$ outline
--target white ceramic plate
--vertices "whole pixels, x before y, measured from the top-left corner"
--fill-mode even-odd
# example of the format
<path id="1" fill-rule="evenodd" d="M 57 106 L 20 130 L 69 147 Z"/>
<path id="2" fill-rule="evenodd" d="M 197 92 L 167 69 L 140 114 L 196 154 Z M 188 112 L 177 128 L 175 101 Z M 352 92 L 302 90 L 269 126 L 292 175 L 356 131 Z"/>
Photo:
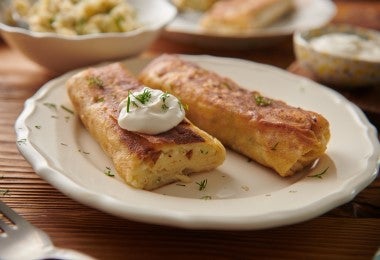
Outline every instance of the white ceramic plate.
<path id="1" fill-rule="evenodd" d="M 193 176 L 193 183 L 175 183 L 151 192 L 132 188 L 125 184 L 117 177 L 106 176 L 105 172 L 115 172 L 111 162 L 84 128 L 76 116 L 69 111 L 72 107 L 65 90 L 65 82 L 75 71 L 64 75 L 47 83 L 32 97 L 26 102 L 24 110 L 19 117 L 15 126 L 19 150 L 39 175 L 68 196 L 84 204 L 115 215 L 129 219 L 143 222 L 189 228 L 220 229 L 260 229 L 296 223 L 318 216 L 350 200 L 376 177 L 380 151 L 375 129 L 358 108 L 336 92 L 310 81 L 273 67 L 242 60 L 207 56 L 183 56 L 183 58 L 198 63 L 202 66 L 232 78 L 247 88 L 261 91 L 265 95 L 284 100 L 290 104 L 319 112 L 330 121 L 332 137 L 325 155 L 312 167 L 290 178 L 281 178 L 274 172 L 255 163 L 231 151 L 227 151 L 227 159 L 223 165 L 211 172 Z M 144 59 L 125 60 L 126 65 L 136 74 L 148 61 Z M 200 191 L 198 183 L 207 179 L 207 187 Z"/>
<path id="2" fill-rule="evenodd" d="M 206 47 L 226 49 L 247 49 L 265 46 L 272 45 L 282 40 L 297 30 L 312 29 L 326 24 L 332 19 L 336 12 L 335 4 L 329 0 L 295 0 L 296 9 L 292 14 L 285 17 L 272 25 L 245 35 L 227 35 L 215 34 L 203 31 L 199 25 L 199 20 L 203 13 L 191 11 L 180 12 L 177 16 L 165 29 L 165 36 L 174 40 L 190 44 Z"/>

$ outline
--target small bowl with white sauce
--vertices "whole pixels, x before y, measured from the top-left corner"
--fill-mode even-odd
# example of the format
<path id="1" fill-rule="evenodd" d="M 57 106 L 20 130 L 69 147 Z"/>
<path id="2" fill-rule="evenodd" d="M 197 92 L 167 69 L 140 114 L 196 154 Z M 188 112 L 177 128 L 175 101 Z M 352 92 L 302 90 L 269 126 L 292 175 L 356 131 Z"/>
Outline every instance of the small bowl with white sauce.
<path id="1" fill-rule="evenodd" d="M 331 25 L 307 31 L 300 31 L 295 33 L 293 37 L 294 49 L 297 59 L 301 66 L 312 72 L 319 81 L 335 87 L 348 87 L 352 88 L 372 86 L 380 84 L 380 32 L 355 26 L 342 24 L 338 25 Z"/>

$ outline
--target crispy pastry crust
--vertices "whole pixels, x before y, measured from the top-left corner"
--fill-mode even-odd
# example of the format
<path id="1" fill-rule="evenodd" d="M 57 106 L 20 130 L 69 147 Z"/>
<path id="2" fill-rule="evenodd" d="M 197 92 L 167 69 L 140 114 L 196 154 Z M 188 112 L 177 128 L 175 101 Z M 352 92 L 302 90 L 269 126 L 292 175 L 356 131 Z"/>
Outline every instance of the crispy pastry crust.
<path id="1" fill-rule="evenodd" d="M 267 98 L 262 96 L 258 92 L 245 90 L 231 80 L 204 69 L 195 64 L 181 59 L 175 55 L 163 55 L 154 60 L 140 73 L 139 78 L 145 85 L 165 91 L 177 96 L 190 107 L 187 113 L 188 118 L 199 127 L 217 138 L 225 145 L 264 165 L 272 168 L 282 176 L 289 176 L 312 162 L 324 153 L 330 136 L 328 121 L 320 114 L 298 108 L 292 107 L 281 101 Z M 260 103 L 259 100 L 269 102 L 270 104 Z"/>
<path id="2" fill-rule="evenodd" d="M 157 135 L 150 135 L 127 131 L 119 127 L 117 120 L 119 112 L 119 103 L 128 95 L 128 91 L 133 91 L 143 87 L 138 82 L 119 62 L 104 67 L 87 69 L 75 75 L 66 82 L 69 96 L 75 109 L 84 125 L 114 163 L 116 170 L 128 184 L 137 188 L 150 190 L 178 180 L 184 180 L 189 173 L 207 171 L 219 166 L 225 159 L 225 150 L 221 143 L 193 125 L 186 118 L 179 125 L 168 131 Z"/>
<path id="3" fill-rule="evenodd" d="M 254 29 L 265 27 L 271 24 L 286 14 L 292 11 L 294 7 L 292 0 L 226 0 L 224 1 L 220 1 L 214 4 L 210 10 L 205 13 L 200 22 L 201 27 L 206 31 L 215 32 L 226 34 L 237 34 L 250 32 Z"/>
<path id="4" fill-rule="evenodd" d="M 172 3 L 176 6 L 177 6 L 179 10 L 187 10 L 187 9 L 191 10 L 204 11 L 210 8 L 217 0 L 172 0 Z"/>

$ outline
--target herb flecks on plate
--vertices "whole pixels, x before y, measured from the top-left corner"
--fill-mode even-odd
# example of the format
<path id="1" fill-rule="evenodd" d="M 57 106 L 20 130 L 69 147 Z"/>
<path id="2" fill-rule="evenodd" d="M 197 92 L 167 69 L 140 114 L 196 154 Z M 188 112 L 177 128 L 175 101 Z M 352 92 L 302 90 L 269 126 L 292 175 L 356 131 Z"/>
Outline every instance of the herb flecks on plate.
<path id="1" fill-rule="evenodd" d="M 202 181 L 198 182 L 195 183 L 199 186 L 198 190 L 199 188 L 199 191 L 201 191 L 205 189 L 207 185 L 207 179 L 203 179 Z"/>
<path id="2" fill-rule="evenodd" d="M 323 171 L 317 174 L 311 175 L 307 177 L 311 177 L 309 178 L 315 178 L 322 179 L 324 174 L 326 173 L 329 168 L 330 167 L 326 167 Z"/>
<path id="3" fill-rule="evenodd" d="M 104 174 L 111 177 L 115 177 L 115 175 L 111 170 L 111 168 L 107 166 L 105 170 L 104 169 Z"/>
<path id="4" fill-rule="evenodd" d="M 52 110 L 57 111 L 57 107 L 56 104 L 47 102 L 46 102 L 42 104 Z"/>
<path id="5" fill-rule="evenodd" d="M 63 105 L 61 105 L 61 108 L 67 112 L 71 114 L 74 114 L 74 111 L 70 109 Z"/>

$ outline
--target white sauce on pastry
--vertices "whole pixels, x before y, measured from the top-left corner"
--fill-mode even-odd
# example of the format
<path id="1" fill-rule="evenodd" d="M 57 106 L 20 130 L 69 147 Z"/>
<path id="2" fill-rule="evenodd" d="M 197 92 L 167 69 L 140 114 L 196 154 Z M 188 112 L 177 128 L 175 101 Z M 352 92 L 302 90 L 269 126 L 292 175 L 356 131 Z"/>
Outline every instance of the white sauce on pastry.
<path id="1" fill-rule="evenodd" d="M 152 89 L 145 87 L 139 91 L 129 93 L 128 97 L 121 102 L 119 106 L 120 111 L 118 119 L 118 123 L 121 128 L 131 131 L 154 135 L 167 131 L 178 125 L 185 117 L 185 111 L 180 101 L 173 95 L 157 90 Z"/>

